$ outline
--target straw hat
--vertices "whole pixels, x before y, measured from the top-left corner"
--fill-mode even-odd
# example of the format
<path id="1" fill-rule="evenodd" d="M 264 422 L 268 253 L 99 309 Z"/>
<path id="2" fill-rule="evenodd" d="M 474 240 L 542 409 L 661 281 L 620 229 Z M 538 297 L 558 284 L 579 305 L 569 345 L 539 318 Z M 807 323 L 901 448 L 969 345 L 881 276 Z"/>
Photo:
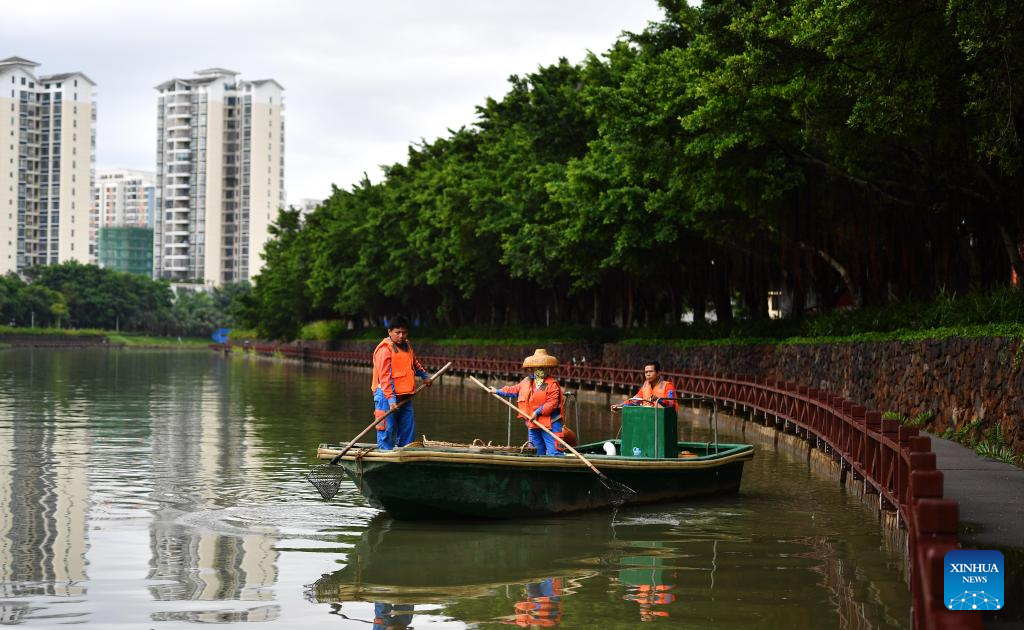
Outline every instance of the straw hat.
<path id="1" fill-rule="evenodd" d="M 525 358 L 523 362 L 523 367 L 526 368 L 553 367 L 558 367 L 558 361 L 556 357 L 548 354 L 546 349 L 540 348 L 535 350 L 534 354 Z"/>

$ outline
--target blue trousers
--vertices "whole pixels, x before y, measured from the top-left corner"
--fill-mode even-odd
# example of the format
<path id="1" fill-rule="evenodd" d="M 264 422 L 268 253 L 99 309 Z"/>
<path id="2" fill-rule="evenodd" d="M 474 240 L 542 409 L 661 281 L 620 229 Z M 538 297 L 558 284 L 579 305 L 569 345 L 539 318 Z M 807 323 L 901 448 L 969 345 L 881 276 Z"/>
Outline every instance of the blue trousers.
<path id="1" fill-rule="evenodd" d="M 528 431 L 529 440 L 535 448 L 538 455 L 564 456 L 564 451 L 558 450 L 556 440 L 546 432 L 539 428 L 530 428 Z M 557 434 L 562 431 L 562 422 L 555 419 L 552 423 L 551 431 Z"/>
<path id="2" fill-rule="evenodd" d="M 377 445 L 380 450 L 391 450 L 397 447 L 402 447 L 414 441 L 415 431 L 414 414 L 411 400 L 386 418 L 386 425 L 385 429 L 377 428 Z M 374 404 L 375 414 L 379 416 L 388 411 L 390 407 L 383 393 L 382 389 L 378 387 L 374 395 Z"/>
<path id="3" fill-rule="evenodd" d="M 414 606 L 409 604 L 400 604 L 374 603 L 374 621 L 373 626 L 374 630 L 385 630 L 389 628 L 406 628 L 412 623 L 413 617 Z"/>

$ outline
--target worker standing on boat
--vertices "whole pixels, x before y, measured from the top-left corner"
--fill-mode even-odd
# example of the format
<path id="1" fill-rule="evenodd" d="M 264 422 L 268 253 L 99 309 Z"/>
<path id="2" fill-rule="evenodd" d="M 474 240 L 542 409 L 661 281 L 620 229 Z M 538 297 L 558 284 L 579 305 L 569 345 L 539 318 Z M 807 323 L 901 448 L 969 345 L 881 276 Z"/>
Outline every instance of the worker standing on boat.
<path id="1" fill-rule="evenodd" d="M 664 407 L 676 408 L 676 395 L 673 383 L 661 376 L 661 367 L 659 361 L 649 361 L 643 365 L 645 382 L 634 396 L 618 405 L 613 405 L 612 408 L 620 408 L 624 406 L 638 405 L 642 406 L 653 407 L 657 404 Z"/>
<path id="2" fill-rule="evenodd" d="M 415 376 L 420 376 L 428 387 L 431 383 L 428 374 L 416 358 L 408 337 L 408 320 L 400 316 L 391 320 L 387 327 L 388 336 L 379 343 L 373 353 L 373 373 L 371 389 L 374 393 L 375 417 L 382 418 L 389 410 L 398 409 L 377 425 L 377 447 L 385 451 L 412 443 L 415 434 L 414 413 L 411 401 L 398 408 L 399 403 L 411 396 L 416 389 Z"/>
<path id="3" fill-rule="evenodd" d="M 563 448 L 560 443 L 535 424 L 543 425 L 560 438 L 564 439 L 563 426 L 563 399 L 561 387 L 555 379 L 548 374 L 547 369 L 558 366 L 557 358 L 548 354 L 545 349 L 537 349 L 534 354 L 524 359 L 523 367 L 532 370 L 532 374 L 523 379 L 519 384 L 498 389 L 491 387 L 490 391 L 506 398 L 513 398 L 517 400 L 517 406 L 532 419 L 526 422 L 530 442 L 535 448 L 538 455 L 564 456 Z"/>

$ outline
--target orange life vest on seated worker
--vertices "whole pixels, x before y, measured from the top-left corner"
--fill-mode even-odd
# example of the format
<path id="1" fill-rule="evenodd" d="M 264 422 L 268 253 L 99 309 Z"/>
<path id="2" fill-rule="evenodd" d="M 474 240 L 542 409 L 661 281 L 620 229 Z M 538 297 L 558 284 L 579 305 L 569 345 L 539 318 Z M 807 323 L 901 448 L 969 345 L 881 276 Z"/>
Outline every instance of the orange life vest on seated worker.
<path id="1" fill-rule="evenodd" d="M 645 381 L 638 392 L 634 397 L 642 400 L 631 400 L 626 402 L 627 405 L 638 404 L 642 406 L 648 406 L 653 407 L 657 399 L 674 399 L 676 395 L 673 383 L 666 379 L 662 378 L 652 387 L 649 382 Z M 676 402 L 668 400 L 662 400 L 659 404 L 665 407 L 675 407 Z"/>
<path id="2" fill-rule="evenodd" d="M 390 400 L 394 397 L 414 393 L 416 386 L 415 379 L 417 372 L 423 373 L 424 369 L 416 359 L 411 343 L 407 341 L 405 351 L 389 338 L 384 338 L 373 351 L 373 369 L 371 391 L 375 392 L 378 387 L 382 388 L 385 398 Z"/>

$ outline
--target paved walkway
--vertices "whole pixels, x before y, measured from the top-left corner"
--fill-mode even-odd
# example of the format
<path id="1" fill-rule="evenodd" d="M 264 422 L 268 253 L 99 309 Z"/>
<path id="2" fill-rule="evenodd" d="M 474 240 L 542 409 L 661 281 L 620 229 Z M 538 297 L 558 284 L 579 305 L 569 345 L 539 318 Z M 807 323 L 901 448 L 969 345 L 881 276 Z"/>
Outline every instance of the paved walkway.
<path id="1" fill-rule="evenodd" d="M 1019 630 L 1024 627 L 1024 574 L 1019 564 L 1024 545 L 1024 469 L 978 456 L 974 451 L 951 441 L 931 436 L 938 469 L 943 472 L 944 496 L 959 502 L 960 521 L 968 527 L 959 537 L 964 548 L 996 548 L 1003 552 L 1006 562 L 1004 579 L 1006 607 L 1002 611 L 984 613 L 985 630 Z"/>
<path id="2" fill-rule="evenodd" d="M 971 525 L 970 529 L 961 535 L 961 540 L 965 547 L 975 546 L 988 547 L 1013 547 L 1024 550 L 1024 469 L 978 456 L 974 451 L 953 442 L 932 436 L 932 450 L 936 453 L 937 467 L 944 474 L 944 497 L 960 502 L 960 521 Z"/>

